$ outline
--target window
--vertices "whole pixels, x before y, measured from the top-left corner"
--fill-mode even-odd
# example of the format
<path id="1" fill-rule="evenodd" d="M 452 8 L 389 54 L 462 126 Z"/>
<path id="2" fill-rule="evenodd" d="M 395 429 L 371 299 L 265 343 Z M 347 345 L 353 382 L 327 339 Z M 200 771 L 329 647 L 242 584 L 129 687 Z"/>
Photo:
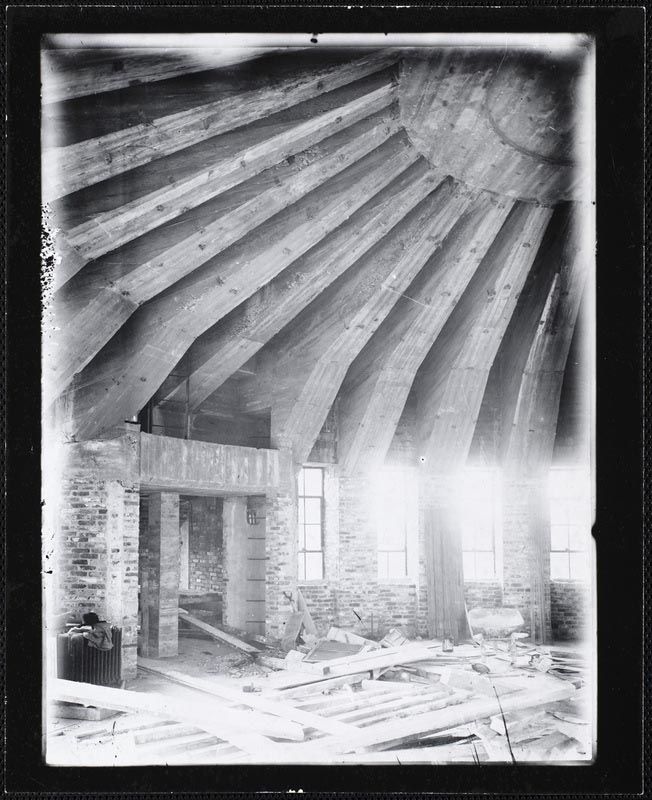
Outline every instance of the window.
<path id="1" fill-rule="evenodd" d="M 458 491 L 458 512 L 461 525 L 463 556 L 463 572 L 465 580 L 489 579 L 496 578 L 497 574 L 496 534 L 499 527 L 500 501 L 499 483 L 496 471 L 485 469 L 471 469 L 464 472 Z"/>
<path id="2" fill-rule="evenodd" d="M 378 546 L 378 578 L 385 579 L 406 578 L 408 574 L 408 535 L 410 507 L 410 489 L 406 472 L 399 470 L 382 470 L 378 482 L 377 520 Z"/>
<path id="3" fill-rule="evenodd" d="M 587 549 L 590 527 L 590 517 L 589 494 L 590 480 L 586 471 L 579 469 L 569 469 L 555 468 L 550 471 L 550 523 L 551 537 L 550 574 L 552 580 L 569 580 L 586 581 L 589 577 L 589 562 Z"/>
<path id="4" fill-rule="evenodd" d="M 323 469 L 316 467 L 304 467 L 300 472 L 298 484 L 298 523 L 299 533 L 298 580 L 319 580 L 323 578 Z"/>

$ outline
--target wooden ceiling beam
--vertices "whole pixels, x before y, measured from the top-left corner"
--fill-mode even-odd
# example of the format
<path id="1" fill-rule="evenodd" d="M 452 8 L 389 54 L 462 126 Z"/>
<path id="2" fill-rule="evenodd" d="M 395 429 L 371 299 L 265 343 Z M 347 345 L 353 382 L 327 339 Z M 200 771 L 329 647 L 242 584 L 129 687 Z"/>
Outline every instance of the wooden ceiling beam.
<path id="1" fill-rule="evenodd" d="M 340 391 L 338 453 L 339 463 L 344 474 L 367 472 L 384 461 L 418 369 L 505 221 L 514 201 L 508 199 L 500 201 L 482 192 L 462 215 L 424 269 L 396 304 L 388 316 L 350 367 Z"/>
<path id="2" fill-rule="evenodd" d="M 416 383 L 418 401 L 417 422 L 419 456 L 426 471 L 449 476 L 463 466 L 469 450 L 489 372 L 504 333 L 533 262 L 552 212 L 549 208 L 523 203 L 517 203 L 483 261 L 477 281 L 473 281 L 451 317 L 447 326 L 422 364 Z"/>
<path id="3" fill-rule="evenodd" d="M 193 344 L 187 356 L 190 374 L 190 406 L 195 408 L 256 353 L 322 291 L 348 269 L 396 225 L 433 190 L 439 180 L 422 159 L 405 169 L 405 159 L 393 158 L 386 161 L 379 193 L 345 223 L 294 264 L 239 307 L 213 329 L 206 332 Z"/>
<path id="4" fill-rule="evenodd" d="M 227 67 L 260 57 L 265 52 L 258 48 L 242 48 L 235 51 L 185 50 L 175 49 L 162 55 L 160 49 L 144 48 L 115 48 L 108 49 L 65 48 L 42 51 L 42 61 L 43 103 L 48 104 L 116 90 L 139 84 L 161 81 L 187 74 Z M 79 66 L 79 54 L 88 62 Z M 92 60 L 88 57 L 92 51 Z"/>
<path id="5" fill-rule="evenodd" d="M 56 293 L 53 308 L 55 317 L 47 348 L 56 354 L 56 380 L 52 380 L 52 390 L 57 394 L 65 389 L 74 374 L 83 368 L 138 307 L 213 258 L 276 214 L 304 197 L 334 176 L 371 152 L 397 132 L 399 126 L 390 114 L 376 114 L 348 131 L 329 138 L 312 152 L 299 155 L 293 165 L 282 164 L 275 168 L 274 180 L 270 188 L 260 193 L 131 271 L 114 279 L 110 271 L 99 265 L 76 284 L 69 285 L 64 293 Z M 384 109 L 389 94 L 383 90 L 377 102 Z"/>
<path id="6" fill-rule="evenodd" d="M 503 461 L 510 440 L 521 384 L 533 341 L 541 324 L 544 311 L 554 279 L 563 264 L 573 260 L 577 252 L 577 240 L 571 204 L 566 203 L 556 207 L 538 253 L 500 347 L 488 382 L 500 396 L 500 427 L 498 431 L 498 460 Z"/>
<path id="7" fill-rule="evenodd" d="M 75 429 L 78 438 L 90 438 L 101 430 L 137 413 L 144 405 L 197 337 L 341 225 L 384 185 L 381 176 L 390 158 L 403 159 L 405 164 L 411 163 L 414 157 L 402 136 L 395 136 L 310 194 L 310 200 L 293 206 L 258 228 L 245 239 L 139 309 L 116 335 L 79 375 L 74 387 Z"/>
<path id="8" fill-rule="evenodd" d="M 589 258 L 572 236 L 546 298 L 546 302 L 529 349 L 527 361 L 522 372 L 514 413 L 506 437 L 503 466 L 508 476 L 517 475 L 521 478 L 546 478 L 551 464 L 556 432 L 561 392 L 568 355 L 577 320 L 581 300 L 588 273 Z"/>
<path id="9" fill-rule="evenodd" d="M 43 154 L 43 200 L 47 202 L 150 162 L 225 132 L 230 131 L 303 102 L 384 69 L 397 61 L 398 55 L 389 53 L 377 53 L 354 61 L 287 80 L 280 86 L 270 85 L 169 115 L 115 132 L 63 147 L 48 148 Z"/>
<path id="10" fill-rule="evenodd" d="M 200 205 L 293 155 L 333 135 L 390 104 L 394 98 L 395 88 L 391 80 L 383 87 L 299 124 L 290 126 L 281 132 L 231 154 L 203 169 L 109 211 L 99 213 L 60 235 L 78 256 L 73 264 L 63 263 L 58 266 L 60 275 L 57 279 L 57 286 L 67 280 L 79 269 L 79 265 L 108 253 Z"/>
<path id="11" fill-rule="evenodd" d="M 448 178 L 351 270 L 322 295 L 316 307 L 309 306 L 285 334 L 280 337 L 258 362 L 260 371 L 267 369 L 274 374 L 271 439 L 273 446 L 292 448 L 295 463 L 300 464 L 308 457 L 349 366 L 441 242 L 470 201 L 470 194 Z"/>

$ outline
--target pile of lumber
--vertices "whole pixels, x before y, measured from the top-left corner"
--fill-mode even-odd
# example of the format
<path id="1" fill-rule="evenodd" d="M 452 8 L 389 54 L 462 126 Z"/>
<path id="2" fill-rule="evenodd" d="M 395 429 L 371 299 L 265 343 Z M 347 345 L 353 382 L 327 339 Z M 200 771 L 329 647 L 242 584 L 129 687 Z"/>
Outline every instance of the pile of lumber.
<path id="1" fill-rule="evenodd" d="M 158 660 L 139 658 L 138 670 L 182 687 L 183 699 L 56 680 L 49 682 L 50 700 L 96 706 L 141 715 L 123 724 L 124 734 L 107 736 L 101 729 L 72 748 L 76 753 L 91 741 L 114 750 L 122 741 L 124 754 L 132 747 L 135 763 L 393 763 L 455 763 L 488 761 L 585 760 L 592 758 L 591 726 L 576 698 L 583 694 L 575 671 L 586 667 L 579 654 L 542 648 L 512 640 L 465 644 L 445 653 L 439 641 L 410 641 L 399 631 L 391 632 L 379 643 L 334 627 L 323 640 L 294 625 L 292 648 L 277 647 L 277 656 L 201 622 L 198 627 L 244 651 L 266 670 L 264 679 L 248 684 L 193 677 Z M 560 668 L 569 668 L 574 679 L 555 674 Z M 191 625 L 198 623 L 189 614 L 182 615 Z"/>

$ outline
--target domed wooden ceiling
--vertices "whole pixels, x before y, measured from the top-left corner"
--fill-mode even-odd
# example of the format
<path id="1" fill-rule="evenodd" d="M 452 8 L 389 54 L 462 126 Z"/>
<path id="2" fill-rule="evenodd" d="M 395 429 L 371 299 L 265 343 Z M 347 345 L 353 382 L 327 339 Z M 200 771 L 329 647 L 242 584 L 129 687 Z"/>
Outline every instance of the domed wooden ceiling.
<path id="1" fill-rule="evenodd" d="M 242 415 L 269 415 L 271 447 L 291 447 L 296 464 L 306 460 L 332 406 L 338 409 L 340 464 L 349 473 L 383 461 L 409 396 L 416 399 L 420 460 L 449 468 L 467 455 L 492 363 L 507 348 L 513 369 L 510 413 L 527 435 L 539 401 L 554 435 L 562 376 L 589 260 L 579 249 L 576 208 L 590 198 L 576 157 L 585 135 L 575 113 L 586 58 L 582 49 L 562 55 L 442 48 L 435 50 L 329 51 L 255 54 L 233 64 L 223 55 L 160 51 L 44 51 L 43 196 L 55 228 L 58 255 L 44 335 L 44 400 L 72 438 L 100 438 L 153 402 L 181 400 L 195 413 L 229 389 Z M 544 391 L 540 376 L 557 376 Z M 529 406 L 522 395 L 529 379 Z"/>

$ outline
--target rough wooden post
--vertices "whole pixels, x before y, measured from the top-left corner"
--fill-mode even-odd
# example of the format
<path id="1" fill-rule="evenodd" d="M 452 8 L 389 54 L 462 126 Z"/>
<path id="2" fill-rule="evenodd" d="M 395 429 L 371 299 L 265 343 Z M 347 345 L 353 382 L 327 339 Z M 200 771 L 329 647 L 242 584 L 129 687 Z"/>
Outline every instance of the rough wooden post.
<path id="1" fill-rule="evenodd" d="M 147 564 L 147 593 L 140 598 L 148 619 L 148 633 L 147 640 L 143 642 L 144 655 L 151 657 L 172 656 L 178 654 L 178 642 L 179 552 L 179 494 L 169 492 L 151 493 L 149 500 L 149 512 L 146 533 L 148 551 Z"/>
<path id="2" fill-rule="evenodd" d="M 466 620 L 464 601 L 464 587 L 461 530 L 455 504 L 455 479 L 449 476 L 422 473 L 420 483 L 420 512 L 426 559 L 427 613 L 428 636 L 440 638 L 449 634 L 457 644 L 470 634 Z"/>
<path id="3" fill-rule="evenodd" d="M 247 530 L 246 516 L 247 502 L 245 497 L 233 497 L 225 499 L 223 507 L 223 517 L 224 523 L 223 538 L 224 580 L 223 603 L 223 619 L 225 624 L 245 631 L 246 624 Z"/>

